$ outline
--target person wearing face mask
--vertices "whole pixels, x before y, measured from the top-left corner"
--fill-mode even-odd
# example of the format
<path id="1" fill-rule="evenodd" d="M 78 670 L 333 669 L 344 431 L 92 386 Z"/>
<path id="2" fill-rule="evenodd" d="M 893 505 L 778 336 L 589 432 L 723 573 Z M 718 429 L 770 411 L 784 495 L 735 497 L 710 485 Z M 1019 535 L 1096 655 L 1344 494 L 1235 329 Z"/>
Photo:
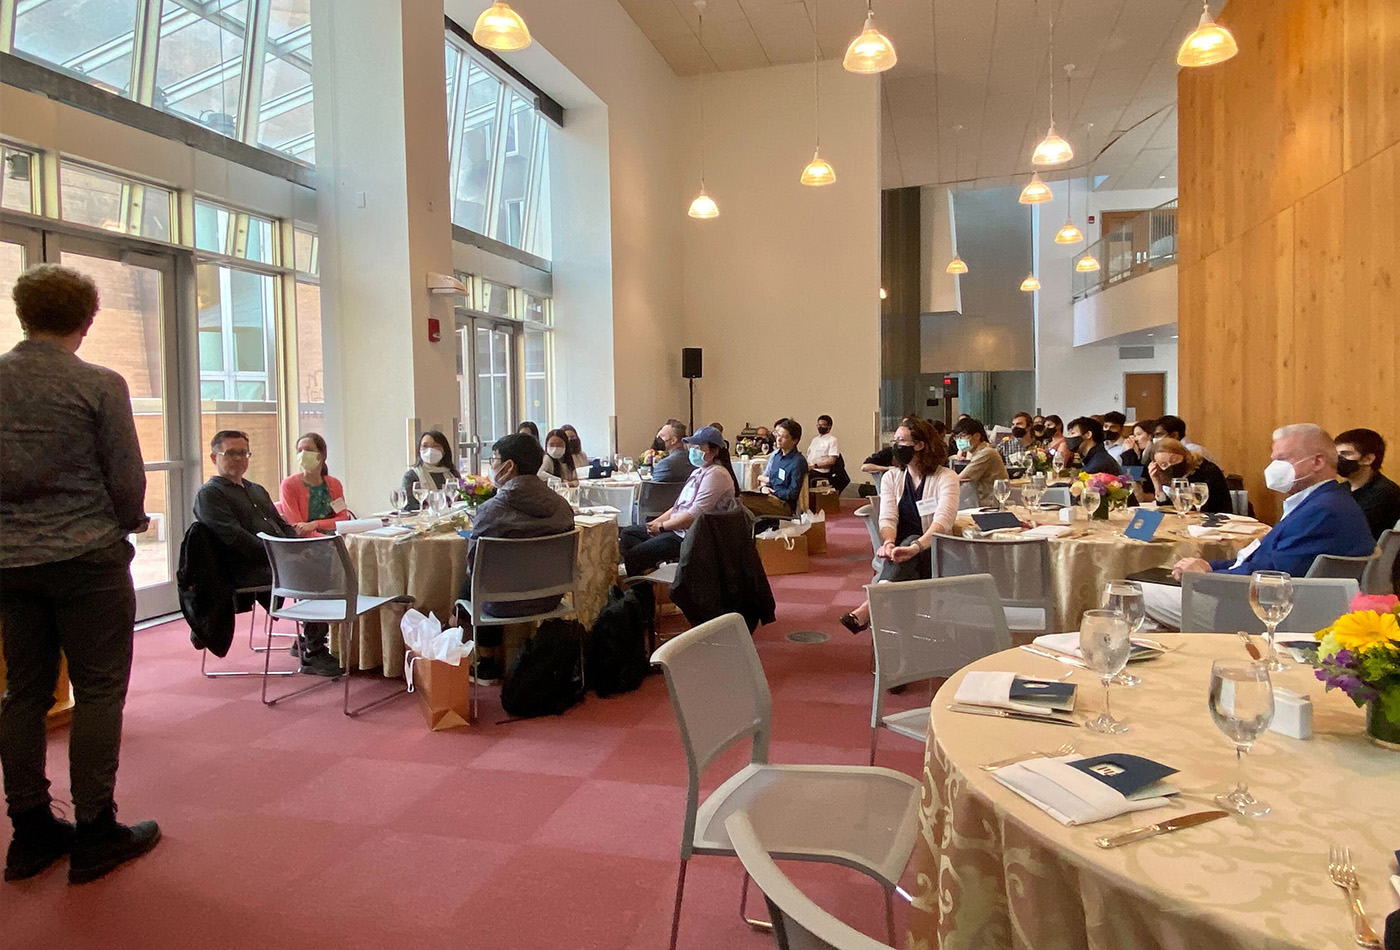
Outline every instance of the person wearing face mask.
<path id="1" fill-rule="evenodd" d="M 1228 486 L 1224 474 L 1217 465 L 1191 450 L 1178 440 L 1167 438 L 1155 442 L 1153 460 L 1149 468 L 1153 484 L 1158 486 L 1156 501 L 1161 507 L 1170 507 L 1171 502 L 1162 488 L 1169 488 L 1175 478 L 1186 478 L 1193 483 L 1205 483 L 1209 488 L 1209 497 L 1201 510 L 1208 513 L 1229 513 L 1233 511 Z"/>
<path id="2" fill-rule="evenodd" d="M 1008 478 L 1007 469 L 1000 454 L 988 444 L 985 426 L 978 420 L 968 417 L 960 420 L 953 428 L 956 447 L 960 453 L 965 453 L 968 460 L 958 476 L 959 480 L 974 484 L 980 506 L 997 506 L 993 487 L 996 480 Z"/>
<path id="3" fill-rule="evenodd" d="M 1370 429 L 1357 428 L 1344 431 L 1336 437 L 1335 443 L 1338 451 L 1338 474 L 1344 478 L 1366 517 L 1374 537 L 1378 539 L 1385 530 L 1400 527 L 1400 486 L 1380 472 L 1387 445 L 1380 434 Z"/>
<path id="4" fill-rule="evenodd" d="M 1032 416 L 1025 412 L 1017 412 L 1012 419 L 1010 435 L 1002 440 L 998 447 L 1005 463 L 1019 462 L 1024 453 L 1036 444 L 1036 439 L 1032 431 Z"/>
<path id="5" fill-rule="evenodd" d="M 806 458 L 813 486 L 827 481 L 840 493 L 850 482 L 845 470 L 837 437 L 832 434 L 833 420 L 829 415 L 822 414 L 817 418 L 817 435 L 810 440 L 806 453 Z"/>
<path id="6" fill-rule="evenodd" d="M 297 441 L 295 461 L 299 472 L 289 476 L 281 482 L 279 493 L 284 516 L 292 525 L 298 536 L 304 537 L 335 532 L 335 522 L 349 519 L 351 514 L 346 505 L 342 486 L 339 480 L 329 475 L 326 463 L 327 447 L 323 437 L 317 433 L 307 433 Z"/>
<path id="7" fill-rule="evenodd" d="M 460 475 L 454 464 L 450 444 L 445 434 L 437 430 L 426 430 L 420 438 L 418 463 L 410 467 L 404 475 L 401 486 L 407 495 L 406 510 L 417 511 L 420 505 L 414 495 L 414 487 L 421 485 L 433 490 L 441 490 L 448 476 L 459 479 Z"/>
<path id="8" fill-rule="evenodd" d="M 567 451 L 568 437 L 562 428 L 548 431 L 545 441 L 545 457 L 538 471 L 541 478 L 546 479 L 550 476 L 557 477 L 570 487 L 577 487 L 579 482 L 577 471 L 574 461 Z"/>
<path id="9" fill-rule="evenodd" d="M 1233 560 L 1207 561 L 1196 557 L 1179 560 L 1172 569 L 1176 578 L 1187 572 L 1213 572 L 1247 576 L 1258 570 L 1281 571 L 1303 578 L 1319 554 L 1357 557 L 1371 555 L 1375 544 L 1364 514 L 1346 486 L 1337 481 L 1337 450 L 1331 437 L 1316 424 L 1294 424 L 1274 431 L 1271 461 L 1264 471 L 1264 482 L 1270 490 L 1285 496 L 1282 518 L 1266 535 L 1246 548 Z M 1160 624 L 1178 630 L 1181 622 L 1181 588 L 1161 584 L 1143 583 L 1146 612 Z"/>
<path id="10" fill-rule="evenodd" d="M 1064 425 L 1060 416 L 1051 414 L 1045 417 L 1043 434 L 1042 439 L 1047 451 L 1062 469 L 1068 467 L 1071 454 L 1065 446 Z"/>
<path id="11" fill-rule="evenodd" d="M 1154 439 L 1155 420 L 1136 420 L 1132 428 L 1119 461 L 1121 466 L 1133 466 L 1144 467 L 1151 461 L 1152 455 L 1151 447 Z"/>
<path id="12" fill-rule="evenodd" d="M 1077 457 L 1084 472 L 1091 474 L 1105 473 L 1113 475 L 1121 475 L 1121 468 L 1103 446 L 1102 442 L 1104 437 L 1102 424 L 1091 417 L 1078 417 L 1070 422 L 1064 442 L 1067 456 L 1071 459 Z"/>
<path id="13" fill-rule="evenodd" d="M 589 469 L 591 464 L 589 456 L 582 450 L 580 437 L 575 427 L 569 424 L 565 424 L 559 428 L 565 433 L 567 441 L 567 450 L 573 460 L 576 469 Z"/>
<path id="14" fill-rule="evenodd" d="M 694 468 L 689 459 L 689 453 L 683 441 L 686 435 L 686 426 L 677 420 L 672 419 L 660 428 L 653 444 L 653 449 L 666 452 L 665 456 L 652 465 L 652 482 L 683 482 L 689 477 Z"/>
<path id="15" fill-rule="evenodd" d="M 882 564 L 875 578 L 876 582 L 932 578 L 931 550 L 934 534 L 951 532 L 957 515 L 960 490 L 958 476 L 948 467 L 945 443 L 927 420 L 910 417 L 896 430 L 893 451 L 896 468 L 886 474 L 880 499 L 879 532 L 882 543 L 876 553 Z M 838 621 L 854 635 L 869 627 L 869 601 L 841 616 Z"/>
<path id="16" fill-rule="evenodd" d="M 527 420 L 521 423 L 517 428 L 517 434 L 527 434 L 540 441 L 539 427 L 532 421 Z"/>
<path id="17" fill-rule="evenodd" d="M 743 492 L 740 500 L 755 516 L 785 518 L 792 517 L 803 501 L 803 483 L 807 476 L 807 461 L 797 448 L 802 434 L 800 424 L 788 418 L 775 427 L 776 444 L 774 453 L 770 454 L 766 469 L 759 479 L 761 490 L 756 492 Z"/>
<path id="18" fill-rule="evenodd" d="M 1042 415 L 1036 414 L 1032 419 L 1031 431 L 1033 436 L 1037 442 L 1043 442 L 1045 434 L 1045 420 Z"/>
<path id="19" fill-rule="evenodd" d="M 1104 447 L 1115 460 L 1122 464 L 1122 456 L 1130 443 L 1126 429 L 1126 417 L 1122 412 L 1112 411 L 1104 414 L 1102 422 L 1104 435 Z"/>
<path id="20" fill-rule="evenodd" d="M 686 531 L 700 514 L 732 506 L 738 494 L 738 485 L 721 432 L 712 426 L 704 426 L 685 440 L 694 469 L 688 478 L 674 506 L 644 525 L 632 525 L 620 531 L 620 550 L 628 576 L 634 576 L 648 572 L 663 563 L 677 561 Z"/>

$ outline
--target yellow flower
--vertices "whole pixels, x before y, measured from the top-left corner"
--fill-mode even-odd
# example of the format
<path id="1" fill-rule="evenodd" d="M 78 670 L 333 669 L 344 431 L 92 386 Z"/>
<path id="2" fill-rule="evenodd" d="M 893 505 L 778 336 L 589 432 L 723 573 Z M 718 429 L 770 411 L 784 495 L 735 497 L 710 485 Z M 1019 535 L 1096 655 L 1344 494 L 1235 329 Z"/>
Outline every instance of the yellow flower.
<path id="1" fill-rule="evenodd" d="M 1330 633 L 1339 648 L 1355 651 L 1384 646 L 1400 650 L 1400 623 L 1394 613 L 1379 613 L 1375 611 L 1357 611 L 1342 616 L 1333 624 Z"/>

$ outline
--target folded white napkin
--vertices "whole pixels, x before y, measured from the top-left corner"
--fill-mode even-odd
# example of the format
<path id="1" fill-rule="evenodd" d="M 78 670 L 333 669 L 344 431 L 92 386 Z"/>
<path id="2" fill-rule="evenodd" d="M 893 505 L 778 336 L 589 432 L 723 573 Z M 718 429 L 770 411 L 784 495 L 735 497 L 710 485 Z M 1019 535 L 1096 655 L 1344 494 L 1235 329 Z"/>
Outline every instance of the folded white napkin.
<path id="1" fill-rule="evenodd" d="M 1041 715 L 1046 715 L 1049 711 L 1043 707 L 1032 704 L 1013 702 L 1009 696 L 1016 674 L 1011 672 L 973 671 L 966 674 L 954 697 L 955 703 L 992 707 Z"/>
<path id="2" fill-rule="evenodd" d="M 1187 527 L 1188 534 L 1193 538 L 1204 539 L 1222 539 L 1226 536 L 1251 537 L 1256 534 L 1259 526 L 1257 522 L 1228 522 L 1212 527 L 1201 525 L 1191 525 Z"/>
<path id="3" fill-rule="evenodd" d="M 1084 756 L 1072 755 L 1060 758 L 1031 759 L 999 770 L 994 774 L 995 779 L 1038 807 L 1064 825 L 1081 825 L 1103 820 L 1127 813 L 1169 805 L 1169 798 L 1159 797 L 1130 800 L 1105 784 L 1077 769 L 1069 767 L 1066 763 L 1079 760 Z"/>
<path id="4" fill-rule="evenodd" d="M 586 506 L 579 509 L 583 514 L 602 516 L 619 514 L 621 510 L 613 506 L 601 505 L 596 506 Z"/>
<path id="5" fill-rule="evenodd" d="M 1058 633 L 1042 635 L 1035 638 L 1032 643 L 1070 654 L 1077 657 L 1082 656 L 1079 643 L 1080 637 L 1079 632 Z"/>
<path id="6" fill-rule="evenodd" d="M 376 528 L 363 532 L 368 537 L 375 537 L 394 538 L 399 537 L 413 533 L 414 529 L 408 527 L 395 525 L 389 525 Z"/>
<path id="7" fill-rule="evenodd" d="M 1073 527 L 1066 525 L 1039 525 L 1023 532 L 1021 537 L 1028 538 L 1043 538 L 1052 539 L 1066 537 L 1072 533 Z"/>
<path id="8" fill-rule="evenodd" d="M 1197 525 L 1191 525 L 1187 527 L 1187 531 L 1190 537 L 1202 540 L 1223 540 L 1225 535 L 1216 528 Z"/>
<path id="9" fill-rule="evenodd" d="M 367 518 L 337 522 L 335 529 L 337 534 L 345 535 L 366 532 L 384 526 L 381 518 Z"/>

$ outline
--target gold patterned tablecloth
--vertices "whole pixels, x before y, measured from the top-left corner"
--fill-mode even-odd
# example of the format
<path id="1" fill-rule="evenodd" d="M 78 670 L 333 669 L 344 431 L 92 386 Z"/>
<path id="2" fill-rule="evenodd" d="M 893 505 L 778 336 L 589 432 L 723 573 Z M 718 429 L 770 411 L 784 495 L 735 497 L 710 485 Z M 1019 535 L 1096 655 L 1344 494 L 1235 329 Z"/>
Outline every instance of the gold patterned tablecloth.
<path id="1" fill-rule="evenodd" d="M 466 574 L 467 541 L 453 531 L 396 544 L 393 539 L 356 534 L 346 536 L 348 550 L 358 575 L 361 594 L 383 596 L 409 594 L 415 598 L 415 608 L 425 614 L 430 612 L 449 624 L 452 607 Z M 607 601 L 608 592 L 615 583 L 619 561 L 618 530 L 615 518 L 578 518 L 575 523 L 581 529 L 579 559 L 580 581 L 579 621 L 589 627 Z M 404 647 L 400 626 L 403 609 L 391 604 L 361 617 L 351 642 L 350 668 L 364 670 L 382 667 L 385 676 L 402 676 Z"/>
<path id="2" fill-rule="evenodd" d="M 1236 536 L 1223 540 L 1203 540 L 1190 537 L 1187 526 L 1200 523 L 1199 515 L 1185 519 L 1172 513 L 1166 516 L 1152 542 L 1141 542 L 1122 536 L 1130 516 L 1120 511 L 1109 521 L 1076 522 L 1072 536 L 1050 540 L 1049 545 L 1055 604 L 1055 631 L 1077 630 L 1084 611 L 1102 606 L 1104 586 L 1108 581 L 1154 567 L 1170 567 L 1182 558 L 1197 557 L 1209 560 L 1231 558 L 1268 528 L 1261 523 L 1254 537 Z M 959 518 L 955 529 L 958 534 L 974 525 L 970 519 Z M 1036 512 L 1040 524 L 1053 523 L 1054 513 Z M 1027 510 L 1012 508 L 1024 519 Z M 1015 537 L 1016 533 L 1004 533 L 998 537 Z"/>
<path id="3" fill-rule="evenodd" d="M 1383 931 L 1384 916 L 1399 904 L 1388 882 L 1391 853 L 1400 841 L 1400 753 L 1379 749 L 1364 738 L 1364 714 L 1338 693 L 1325 693 L 1306 667 L 1275 674 L 1275 683 L 1310 695 L 1314 704 L 1314 738 L 1298 741 L 1269 731 L 1247 758 L 1250 789 L 1273 807 L 1269 815 L 1253 820 L 1232 817 L 1108 851 L 1097 848 L 1092 839 L 1214 806 L 1213 795 L 1232 788 L 1236 775 L 1233 745 L 1213 726 L 1207 705 L 1210 664 L 1216 658 L 1247 658 L 1234 635 L 1184 634 L 1161 637 L 1181 649 L 1132 668 L 1144 681 L 1134 688 L 1113 688 L 1113 711 L 1130 729 L 1118 737 L 1025 722 L 957 714 L 946 708 L 967 670 L 1006 670 L 1059 677 L 1066 667 L 1017 649 L 984 658 L 949 679 L 935 697 L 923 776 L 921 827 L 911 867 L 917 881 L 907 943 L 909 950 L 1311 950 L 1354 947 L 1346 901 L 1326 875 L 1329 844 L 1350 845 L 1371 924 Z M 1140 754 L 1180 769 L 1168 779 L 1182 791 L 1175 804 L 1084 826 L 1064 827 L 976 766 L 1033 749 L 1050 750 L 1068 739 L 1085 755 L 1119 751 Z M 1088 674 L 1078 673 L 1080 719 L 1101 709 L 1101 691 Z"/>

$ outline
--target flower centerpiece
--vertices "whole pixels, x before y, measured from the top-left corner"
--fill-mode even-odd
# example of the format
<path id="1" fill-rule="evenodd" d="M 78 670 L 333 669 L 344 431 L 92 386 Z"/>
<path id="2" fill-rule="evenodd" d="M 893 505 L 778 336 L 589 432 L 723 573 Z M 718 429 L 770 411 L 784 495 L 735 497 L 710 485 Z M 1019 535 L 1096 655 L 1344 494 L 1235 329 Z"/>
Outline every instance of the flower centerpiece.
<path id="1" fill-rule="evenodd" d="M 1051 474 L 1054 468 L 1052 457 L 1044 446 L 1037 445 L 1028 449 L 1024 454 L 1024 459 L 1030 473 Z"/>
<path id="2" fill-rule="evenodd" d="M 750 458 L 766 454 L 767 450 L 765 445 L 759 440 L 752 438 L 741 438 L 736 441 L 734 448 L 734 454 L 743 458 Z"/>
<path id="3" fill-rule="evenodd" d="M 1316 678 L 1325 683 L 1326 689 L 1340 688 L 1358 707 L 1367 707 L 1367 733 L 1373 742 L 1387 748 L 1400 750 L 1400 599 L 1393 595 L 1358 595 L 1350 605 L 1350 611 L 1316 634 L 1319 646 L 1314 664 Z"/>
<path id="4" fill-rule="evenodd" d="M 467 502 L 473 508 L 494 496 L 497 490 L 495 486 L 487 476 L 473 475 L 463 475 L 460 479 L 460 497 Z"/>
<path id="5" fill-rule="evenodd" d="M 1110 510 L 1124 508 L 1131 495 L 1131 490 L 1126 482 L 1119 476 L 1106 473 L 1080 473 L 1079 480 L 1086 487 L 1098 492 L 1101 501 L 1093 517 L 1098 520 L 1108 520 Z"/>
<path id="6" fill-rule="evenodd" d="M 648 448 L 638 456 L 638 466 L 641 468 L 649 468 L 654 466 L 658 462 L 667 456 L 666 450 L 659 450 Z"/>

